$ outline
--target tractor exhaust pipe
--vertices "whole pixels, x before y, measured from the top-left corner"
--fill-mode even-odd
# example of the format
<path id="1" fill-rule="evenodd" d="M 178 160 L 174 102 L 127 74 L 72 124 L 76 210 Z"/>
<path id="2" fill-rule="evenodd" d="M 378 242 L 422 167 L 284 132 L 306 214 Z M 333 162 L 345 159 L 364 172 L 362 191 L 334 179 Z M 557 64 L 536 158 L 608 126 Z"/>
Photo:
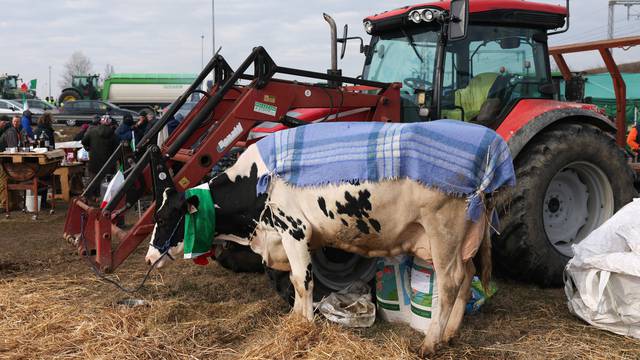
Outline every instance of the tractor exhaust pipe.
<path id="1" fill-rule="evenodd" d="M 328 75 L 337 76 L 342 76 L 342 72 L 338 69 L 337 48 L 337 27 L 334 19 L 329 15 L 323 12 L 323 16 L 325 20 L 329 24 L 331 33 L 331 68 L 327 72 Z M 343 84 L 332 81 L 329 81 L 329 87 L 338 87 Z"/>

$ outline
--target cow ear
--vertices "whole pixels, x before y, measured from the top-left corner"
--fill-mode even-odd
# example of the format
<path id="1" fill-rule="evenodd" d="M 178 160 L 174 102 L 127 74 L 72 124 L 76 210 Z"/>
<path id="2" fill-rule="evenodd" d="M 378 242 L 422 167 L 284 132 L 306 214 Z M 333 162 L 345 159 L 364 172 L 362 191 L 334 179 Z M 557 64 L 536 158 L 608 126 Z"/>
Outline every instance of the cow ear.
<path id="1" fill-rule="evenodd" d="M 197 212 L 198 211 L 199 203 L 199 198 L 195 195 L 185 199 L 185 203 L 186 209 L 189 214 L 193 214 Z"/>

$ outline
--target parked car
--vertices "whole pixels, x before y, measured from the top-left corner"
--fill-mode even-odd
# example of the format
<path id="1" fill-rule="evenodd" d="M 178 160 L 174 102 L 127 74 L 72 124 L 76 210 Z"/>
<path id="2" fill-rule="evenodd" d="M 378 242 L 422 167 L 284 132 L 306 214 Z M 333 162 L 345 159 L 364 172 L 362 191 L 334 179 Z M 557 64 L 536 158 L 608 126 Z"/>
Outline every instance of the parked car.
<path id="1" fill-rule="evenodd" d="M 56 106 L 39 99 L 27 99 L 27 103 L 30 111 L 35 115 L 41 115 L 48 111 L 53 114 L 58 114 L 59 110 Z"/>
<path id="2" fill-rule="evenodd" d="M 95 115 L 101 116 L 107 114 L 113 116 L 119 123 L 125 114 L 131 114 L 134 118 L 138 116 L 137 112 L 121 108 L 109 102 L 98 100 L 78 100 L 71 102 L 66 102 L 59 110 L 58 117 L 57 115 L 58 122 L 64 122 L 70 126 L 81 125 L 79 124 L 91 122 Z"/>
<path id="3" fill-rule="evenodd" d="M 180 114 L 184 117 L 186 117 L 189 113 L 196 105 L 199 101 L 188 101 L 183 104 L 183 105 L 176 113 L 176 115 Z M 166 113 L 168 110 L 170 106 L 168 106 L 163 109 L 162 114 Z"/>
<path id="4" fill-rule="evenodd" d="M 23 109 L 22 110 L 22 105 L 12 100 L 0 99 L 0 115 L 19 115 L 22 113 Z"/>

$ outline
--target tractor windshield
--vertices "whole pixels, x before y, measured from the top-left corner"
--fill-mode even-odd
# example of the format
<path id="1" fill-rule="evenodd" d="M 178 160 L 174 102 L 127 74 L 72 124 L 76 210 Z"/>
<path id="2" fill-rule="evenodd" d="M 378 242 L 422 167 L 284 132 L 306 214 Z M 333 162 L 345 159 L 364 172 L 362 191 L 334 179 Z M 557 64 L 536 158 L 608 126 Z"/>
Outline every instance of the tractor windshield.
<path id="1" fill-rule="evenodd" d="M 371 47 L 365 63 L 363 79 L 382 82 L 400 82 L 404 85 L 401 90 L 401 94 L 403 101 L 403 120 L 408 121 L 418 121 L 417 92 L 429 91 L 432 86 L 436 61 L 437 40 L 439 35 L 438 30 L 426 31 L 422 28 L 417 28 L 404 30 L 400 29 L 388 32 L 372 38 Z"/>
<path id="2" fill-rule="evenodd" d="M 430 89 L 433 78 L 433 72 L 435 64 L 436 48 L 438 33 L 434 31 L 426 32 L 414 29 L 405 31 L 399 30 L 387 33 L 373 39 L 370 52 L 365 65 L 363 77 L 367 80 L 383 82 L 403 82 L 402 94 L 413 95 L 415 87 L 424 90 Z"/>
<path id="3" fill-rule="evenodd" d="M 13 89 L 17 88 L 17 78 L 13 77 L 7 77 L 5 80 L 5 88 L 9 89 Z"/>

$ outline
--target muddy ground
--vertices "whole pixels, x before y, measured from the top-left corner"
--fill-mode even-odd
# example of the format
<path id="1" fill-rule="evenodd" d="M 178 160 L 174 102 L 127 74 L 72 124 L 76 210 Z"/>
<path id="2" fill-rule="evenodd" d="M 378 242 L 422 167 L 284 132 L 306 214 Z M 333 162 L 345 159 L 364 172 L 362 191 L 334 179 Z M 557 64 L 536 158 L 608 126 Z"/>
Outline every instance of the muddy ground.
<path id="1" fill-rule="evenodd" d="M 214 264 L 202 267 L 184 260 L 160 273 L 154 272 L 144 288 L 137 294 L 127 294 L 96 278 L 90 268 L 61 237 L 65 211 L 59 210 L 55 215 L 43 215 L 39 221 L 33 221 L 25 214 L 17 214 L 11 219 L 0 218 L 0 358 L 19 359 L 66 358 L 100 359 L 175 358 L 234 359 L 239 358 L 385 359 L 414 358 L 422 337 L 406 326 L 390 325 L 378 320 L 372 328 L 361 330 L 345 329 L 318 318 L 311 324 L 289 316 L 287 306 L 270 287 L 265 274 L 234 274 Z M 640 341 L 598 330 L 573 317 L 568 312 L 562 289 L 543 289 L 498 279 L 499 292 L 480 314 L 466 317 L 459 336 L 448 346 L 440 351 L 435 358 L 510 359 L 585 359 L 640 358 Z M 145 250 L 141 246 L 116 273 L 116 278 L 131 287 L 141 280 L 146 270 L 143 260 Z M 132 307 L 118 304 L 122 299 L 144 299 L 147 305 Z"/>

